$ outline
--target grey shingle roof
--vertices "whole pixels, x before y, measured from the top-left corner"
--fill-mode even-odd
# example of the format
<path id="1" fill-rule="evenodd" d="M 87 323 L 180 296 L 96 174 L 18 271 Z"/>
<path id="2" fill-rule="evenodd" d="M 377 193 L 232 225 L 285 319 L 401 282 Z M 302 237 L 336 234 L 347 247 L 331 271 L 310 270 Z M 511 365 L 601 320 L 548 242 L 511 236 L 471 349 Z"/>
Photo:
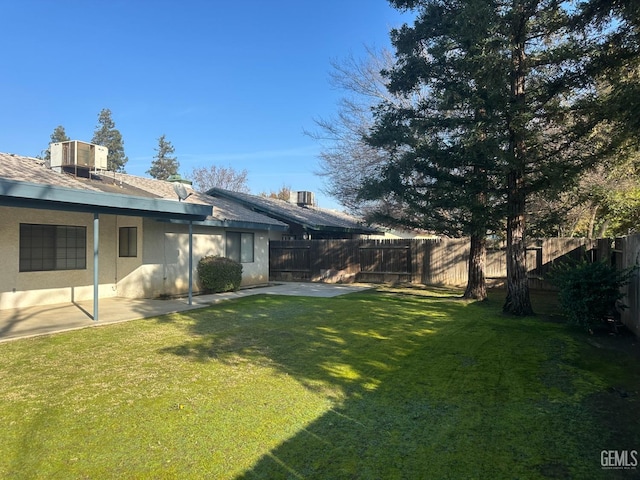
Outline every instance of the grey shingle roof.
<path id="1" fill-rule="evenodd" d="M 302 207 L 286 201 L 230 191 L 218 188 L 212 188 L 207 193 L 217 198 L 226 198 L 234 200 L 249 208 L 286 222 L 297 223 L 314 230 L 332 230 L 349 231 L 363 233 L 374 233 L 379 231 L 366 225 L 354 217 L 343 213 L 311 206 Z"/>
<path id="2" fill-rule="evenodd" d="M 43 160 L 6 153 L 0 153 L 0 177 L 11 180 L 83 190 L 130 195 L 148 198 L 159 198 L 177 201 L 177 196 L 173 188 L 172 182 L 158 180 L 113 172 L 101 172 L 88 178 L 78 177 L 65 173 L 56 172 L 48 168 Z M 191 195 L 187 198 L 185 202 L 213 206 L 213 215 L 208 218 L 209 222 L 242 228 L 242 224 L 247 224 L 257 228 L 267 228 L 286 229 L 286 224 L 268 216 L 258 213 L 226 199 L 213 197 L 195 191 L 188 185 L 184 186 Z"/>
<path id="3" fill-rule="evenodd" d="M 99 190 L 89 185 L 83 185 L 78 183 L 73 177 L 55 172 L 45 167 L 43 160 L 6 153 L 0 153 L 0 177 L 11 180 L 28 182 L 47 185 L 88 190 Z"/>
<path id="4" fill-rule="evenodd" d="M 255 212 L 236 203 L 222 198 L 215 198 L 205 194 L 195 191 L 190 185 L 185 185 L 186 190 L 190 195 L 186 200 L 186 202 L 214 205 L 214 211 L 213 218 L 224 221 L 247 222 L 282 227 L 286 224 L 265 215 Z M 117 179 L 129 185 L 136 187 L 163 198 L 177 199 L 172 182 L 151 179 L 123 174 L 115 174 Z"/>

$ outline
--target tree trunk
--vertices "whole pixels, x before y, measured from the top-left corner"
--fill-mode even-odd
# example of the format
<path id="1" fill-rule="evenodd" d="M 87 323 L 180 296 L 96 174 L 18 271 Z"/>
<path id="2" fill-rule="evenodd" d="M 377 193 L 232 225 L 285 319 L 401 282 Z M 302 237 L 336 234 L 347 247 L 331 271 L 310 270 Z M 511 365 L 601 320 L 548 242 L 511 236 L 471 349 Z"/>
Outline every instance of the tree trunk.
<path id="1" fill-rule="evenodd" d="M 470 250 L 468 266 L 468 280 L 466 289 L 464 293 L 463 298 L 479 300 L 486 300 L 487 294 L 485 274 L 486 258 L 486 235 L 472 235 L 470 242 Z"/>
<path id="2" fill-rule="evenodd" d="M 468 280 L 466 289 L 463 298 L 473 299 L 483 301 L 487 299 L 487 293 L 485 273 L 486 263 L 486 234 L 487 230 L 486 217 L 482 212 L 486 212 L 487 204 L 488 177 L 486 168 L 481 165 L 474 165 L 474 175 L 480 186 L 479 190 L 475 196 L 475 202 L 479 208 L 473 207 L 472 222 L 474 229 L 470 239 L 470 248 L 468 264 Z M 481 139 L 483 140 L 487 137 L 481 131 Z M 484 112 L 479 112 L 479 116 L 484 116 Z"/>
<path id="3" fill-rule="evenodd" d="M 523 179 L 519 172 L 511 171 L 508 178 L 509 188 L 507 230 L 507 296 L 503 309 L 505 313 L 521 316 L 532 315 L 533 311 L 530 300 L 526 262 L 525 223 L 524 209 L 525 205 L 525 196 L 523 186 Z"/>
<path id="4" fill-rule="evenodd" d="M 511 93 L 513 105 L 509 120 L 509 132 L 510 136 L 509 145 L 512 163 L 507 174 L 507 206 L 508 210 L 507 223 L 507 297 L 502 310 L 506 313 L 522 316 L 531 315 L 533 311 L 530 300 L 526 264 L 526 255 L 525 234 L 526 226 L 525 217 L 526 197 L 525 180 L 527 157 L 525 136 L 526 132 L 526 122 L 524 118 L 526 107 L 525 97 L 526 61 L 525 48 L 527 16 L 522 5 L 519 5 L 520 17 L 516 18 L 513 28 L 513 39 L 511 85 Z"/>

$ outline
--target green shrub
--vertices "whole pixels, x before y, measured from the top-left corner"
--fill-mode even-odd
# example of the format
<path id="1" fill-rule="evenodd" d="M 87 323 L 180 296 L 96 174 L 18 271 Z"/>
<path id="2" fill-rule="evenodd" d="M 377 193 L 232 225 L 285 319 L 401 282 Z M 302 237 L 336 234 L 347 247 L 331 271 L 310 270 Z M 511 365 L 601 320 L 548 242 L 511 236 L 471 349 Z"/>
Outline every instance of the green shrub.
<path id="1" fill-rule="evenodd" d="M 601 322 L 606 316 L 615 312 L 618 307 L 626 308 L 619 302 L 624 296 L 620 289 L 629 282 L 637 267 L 624 270 L 617 270 L 612 266 L 604 262 L 589 262 L 583 260 L 576 262 L 564 262 L 554 266 L 547 279 L 559 289 L 559 299 L 561 307 L 565 312 L 571 322 L 589 329 L 596 324 Z"/>
<path id="2" fill-rule="evenodd" d="M 216 256 L 207 256 L 200 259 L 198 266 L 198 274 L 200 283 L 203 289 L 208 292 L 215 293 L 238 290 L 240 286 L 242 278 L 242 265 L 234 260 L 228 258 Z"/>

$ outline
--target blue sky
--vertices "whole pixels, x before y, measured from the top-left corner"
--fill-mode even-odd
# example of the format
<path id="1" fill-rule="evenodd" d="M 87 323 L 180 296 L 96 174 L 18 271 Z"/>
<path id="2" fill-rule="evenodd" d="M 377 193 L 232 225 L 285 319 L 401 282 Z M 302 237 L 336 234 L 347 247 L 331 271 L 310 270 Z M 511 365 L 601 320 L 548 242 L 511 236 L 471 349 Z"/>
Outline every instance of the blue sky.
<path id="1" fill-rule="evenodd" d="M 329 84 L 330 61 L 344 59 L 350 55 L 364 59 L 365 46 L 380 48 L 389 46 L 389 31 L 411 18 L 391 8 L 385 0 L 256 0 L 234 1 L 82 0 L 7 0 L 0 2 L 0 16 L 3 20 L 0 86 L 0 152 L 34 156 L 44 150 L 55 127 L 62 124 L 72 139 L 91 141 L 100 110 L 108 107 L 124 140 L 127 173 L 146 176 L 160 135 L 165 134 L 175 147 L 182 175 L 189 176 L 193 168 L 213 164 L 249 170 L 249 185 L 253 193 L 278 189 L 285 184 L 296 190 L 313 190 L 321 207 L 338 208 L 334 200 L 322 194 L 322 179 L 317 176 L 319 145 L 302 131 L 314 129 L 314 118 L 330 118 L 336 111 L 336 102 L 342 94 Z"/>

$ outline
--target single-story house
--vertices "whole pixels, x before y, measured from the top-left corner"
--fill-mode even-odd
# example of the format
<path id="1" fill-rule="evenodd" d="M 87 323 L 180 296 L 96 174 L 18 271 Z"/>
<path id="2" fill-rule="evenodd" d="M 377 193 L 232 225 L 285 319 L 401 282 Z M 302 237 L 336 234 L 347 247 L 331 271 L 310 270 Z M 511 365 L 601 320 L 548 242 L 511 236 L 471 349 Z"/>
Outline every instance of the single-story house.
<path id="1" fill-rule="evenodd" d="M 292 200 L 288 201 L 236 192 L 217 188 L 208 189 L 207 194 L 217 199 L 230 201 L 254 212 L 265 215 L 284 223 L 288 226 L 288 230 L 282 234 L 282 240 L 332 239 L 355 239 L 383 233 L 380 229 L 369 226 L 352 216 L 341 212 L 320 208 L 314 205 L 313 193 L 305 191 L 292 192 Z"/>
<path id="2" fill-rule="evenodd" d="M 243 207 L 236 202 L 195 192 L 188 184 L 156 180 L 82 167 L 52 169 L 42 160 L 11 154 L 0 153 L 0 254 L 3 261 L 3 274 L 0 278 L 0 309 L 89 300 L 94 299 L 94 318 L 97 313 L 97 299 L 106 297 L 157 298 L 190 294 L 198 291 L 197 262 L 202 256 L 219 255 L 236 259 L 243 264 L 243 285 L 266 284 L 269 278 L 268 245 L 270 239 L 280 239 L 288 227 L 285 223 Z"/>

